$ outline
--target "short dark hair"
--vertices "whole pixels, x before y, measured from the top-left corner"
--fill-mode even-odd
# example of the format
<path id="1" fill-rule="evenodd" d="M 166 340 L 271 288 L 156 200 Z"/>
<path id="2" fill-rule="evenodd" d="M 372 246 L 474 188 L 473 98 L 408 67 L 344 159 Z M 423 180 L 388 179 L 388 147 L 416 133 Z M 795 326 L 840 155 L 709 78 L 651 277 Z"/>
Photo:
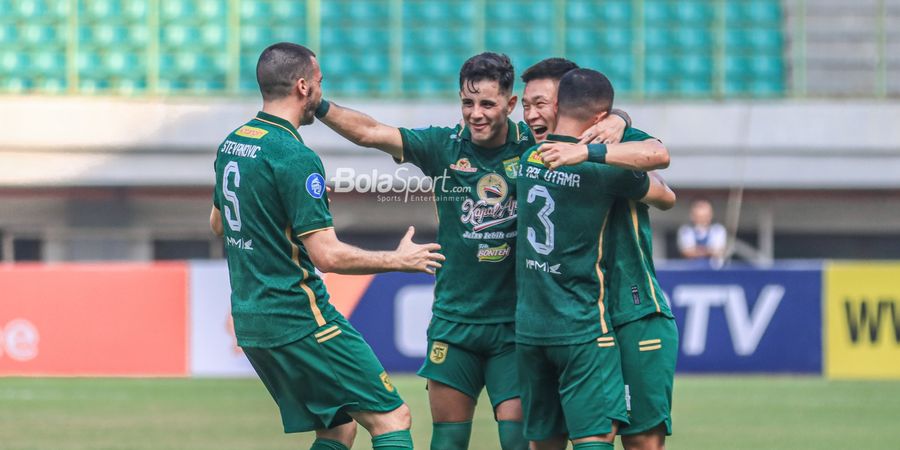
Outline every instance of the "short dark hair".
<path id="1" fill-rule="evenodd" d="M 508 55 L 491 52 L 484 52 L 468 59 L 463 65 L 460 71 L 459 78 L 459 85 L 461 92 L 466 85 L 474 92 L 474 83 L 484 80 L 497 81 L 499 86 L 499 90 L 503 93 L 508 94 L 512 92 L 515 75 L 515 71 Z"/>
<path id="2" fill-rule="evenodd" d="M 558 91 L 558 104 L 559 114 L 582 120 L 586 120 L 601 112 L 607 112 L 611 110 L 614 98 L 614 90 L 608 78 L 600 72 L 590 69 L 579 68 L 571 70 L 560 79 Z"/>
<path id="3" fill-rule="evenodd" d="M 316 56 L 311 50 L 301 45 L 285 42 L 280 42 L 267 47 L 260 56 L 257 65 L 256 74 L 261 94 L 264 100 L 274 100 L 288 96 L 299 78 L 310 78 L 313 73 L 312 59 Z"/>
<path id="4" fill-rule="evenodd" d="M 524 82 L 527 83 L 533 80 L 542 79 L 560 80 L 564 74 L 572 70 L 580 67 L 574 62 L 565 58 L 554 57 L 545 59 L 533 65 L 523 72 L 520 79 Z"/>

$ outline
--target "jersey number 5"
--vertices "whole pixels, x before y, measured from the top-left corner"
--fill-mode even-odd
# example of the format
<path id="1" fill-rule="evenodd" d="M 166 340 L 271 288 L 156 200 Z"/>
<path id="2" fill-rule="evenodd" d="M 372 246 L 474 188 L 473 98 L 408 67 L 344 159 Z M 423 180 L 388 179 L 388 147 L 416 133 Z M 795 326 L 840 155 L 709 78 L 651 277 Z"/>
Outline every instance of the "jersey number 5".
<path id="1" fill-rule="evenodd" d="M 555 202 L 545 187 L 540 185 L 535 185 L 529 191 L 527 197 L 527 203 L 532 203 L 539 197 L 545 198 L 545 203 L 537 215 L 540 221 L 544 226 L 544 230 L 545 238 L 544 242 L 538 242 L 536 238 L 536 233 L 535 229 L 531 227 L 527 227 L 527 239 L 536 252 L 543 255 L 549 255 L 554 248 L 554 225 L 548 216 L 555 210 Z"/>
<path id="2" fill-rule="evenodd" d="M 237 232 L 241 231 L 241 221 L 239 203 L 236 192 L 228 188 L 230 175 L 233 175 L 234 187 L 237 188 L 240 184 L 240 176 L 239 167 L 237 161 L 230 161 L 226 166 L 223 173 L 222 185 L 223 197 L 232 205 L 224 205 L 224 216 L 231 230 Z"/>

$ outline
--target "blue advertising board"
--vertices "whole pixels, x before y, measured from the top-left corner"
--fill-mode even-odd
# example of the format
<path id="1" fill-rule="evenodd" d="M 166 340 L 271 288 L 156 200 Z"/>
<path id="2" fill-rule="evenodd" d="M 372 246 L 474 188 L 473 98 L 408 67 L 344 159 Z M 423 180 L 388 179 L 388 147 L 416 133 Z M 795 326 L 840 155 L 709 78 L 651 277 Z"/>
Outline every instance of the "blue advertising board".
<path id="1" fill-rule="evenodd" d="M 676 317 L 680 338 L 678 368 L 679 372 L 697 372 L 822 373 L 822 270 L 820 264 L 802 266 L 762 270 L 749 268 L 717 270 L 702 269 L 680 270 L 659 270 L 658 277 Z M 388 370 L 410 372 L 418 369 L 427 353 L 425 331 L 431 316 L 430 309 L 433 298 L 433 277 L 422 274 L 390 274 L 376 275 L 349 319 L 365 337 Z"/>

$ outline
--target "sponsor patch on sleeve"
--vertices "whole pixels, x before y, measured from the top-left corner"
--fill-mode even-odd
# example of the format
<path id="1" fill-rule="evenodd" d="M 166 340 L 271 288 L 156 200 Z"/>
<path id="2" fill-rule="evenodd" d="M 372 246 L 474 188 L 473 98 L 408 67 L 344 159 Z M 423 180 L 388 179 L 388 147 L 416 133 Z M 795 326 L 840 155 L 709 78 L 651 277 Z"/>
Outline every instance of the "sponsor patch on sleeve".
<path id="1" fill-rule="evenodd" d="M 543 163 L 541 155 L 539 151 L 537 150 L 533 150 L 527 159 L 527 163 L 532 163 L 540 165 L 543 165 Z"/>
<path id="2" fill-rule="evenodd" d="M 325 191 L 325 182 L 324 178 L 321 174 L 315 173 L 310 174 L 305 182 L 306 189 L 310 196 L 317 199 L 321 198 Z"/>
<path id="3" fill-rule="evenodd" d="M 260 128 L 245 125 L 239 129 L 235 133 L 236 135 L 253 139 L 259 139 L 268 133 L 268 131 Z"/>

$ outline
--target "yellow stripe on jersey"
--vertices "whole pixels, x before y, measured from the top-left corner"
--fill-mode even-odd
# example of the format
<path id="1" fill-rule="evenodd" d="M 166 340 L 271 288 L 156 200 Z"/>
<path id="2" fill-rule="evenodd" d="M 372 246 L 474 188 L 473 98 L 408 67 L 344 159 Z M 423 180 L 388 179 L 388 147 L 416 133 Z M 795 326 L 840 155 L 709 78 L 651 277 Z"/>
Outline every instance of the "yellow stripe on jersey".
<path id="1" fill-rule="evenodd" d="M 598 337 L 597 340 L 599 342 L 605 342 L 614 341 L 614 337 L 610 337 Z"/>
<path id="2" fill-rule="evenodd" d="M 639 346 L 649 345 L 654 344 L 661 344 L 661 339 L 653 339 L 649 340 L 639 341 Z"/>
<path id="3" fill-rule="evenodd" d="M 343 333 L 340 329 L 339 329 L 332 333 L 317 339 L 318 344 L 319 343 L 323 343 L 334 338 Z"/>
<path id="4" fill-rule="evenodd" d="M 257 117 L 254 118 L 254 119 L 283 129 L 287 131 L 299 142 L 301 142 L 297 135 L 298 132 L 295 129 L 292 133 L 292 131 L 286 127 L 280 124 L 273 122 Z"/>
<path id="5" fill-rule="evenodd" d="M 300 268 L 302 277 L 299 286 L 306 293 L 310 306 L 310 308 L 316 322 L 317 326 L 323 326 L 326 322 L 317 304 L 315 294 L 307 285 L 305 281 L 308 277 L 308 272 L 301 266 L 299 259 L 299 247 L 290 239 L 290 227 L 285 228 L 285 234 L 291 246 L 291 260 Z"/>
<path id="6" fill-rule="evenodd" d="M 602 334 L 605 334 L 609 331 L 605 320 L 605 304 L 604 306 L 605 294 L 604 275 L 600 268 L 600 263 L 603 256 L 603 238 L 605 229 L 609 215 L 609 211 L 607 211 L 602 224 L 598 240 L 598 258 L 595 267 L 600 287 L 598 299 L 598 304 Z"/>
<path id="7" fill-rule="evenodd" d="M 613 347 L 616 345 L 615 342 L 601 342 L 597 344 L 597 346 L 603 348 Z"/>
<path id="8" fill-rule="evenodd" d="M 330 333 L 339 328 L 337 327 L 339 326 L 335 325 L 333 326 L 328 328 L 322 331 L 315 333 L 315 337 L 318 338 Z"/>
<path id="9" fill-rule="evenodd" d="M 640 347 L 639 350 L 640 351 L 642 352 L 647 351 L 651 351 L 661 349 L 662 346 L 660 345 L 653 345 L 655 346 L 644 347 Z"/>
<path id="10" fill-rule="evenodd" d="M 332 227 L 326 227 L 310 230 L 307 231 L 297 235 L 298 239 L 303 237 L 311 234 L 317 232 L 330 229 L 334 229 L 333 225 Z"/>
<path id="11" fill-rule="evenodd" d="M 640 245 L 639 223 L 637 215 L 636 204 L 634 200 L 629 200 L 629 204 L 634 232 L 635 242 L 645 268 L 647 267 L 646 258 Z M 649 271 L 645 269 L 645 273 L 647 277 L 651 296 L 654 302 L 656 308 L 656 312 L 660 314 L 661 310 L 656 294 L 652 276 Z"/>

